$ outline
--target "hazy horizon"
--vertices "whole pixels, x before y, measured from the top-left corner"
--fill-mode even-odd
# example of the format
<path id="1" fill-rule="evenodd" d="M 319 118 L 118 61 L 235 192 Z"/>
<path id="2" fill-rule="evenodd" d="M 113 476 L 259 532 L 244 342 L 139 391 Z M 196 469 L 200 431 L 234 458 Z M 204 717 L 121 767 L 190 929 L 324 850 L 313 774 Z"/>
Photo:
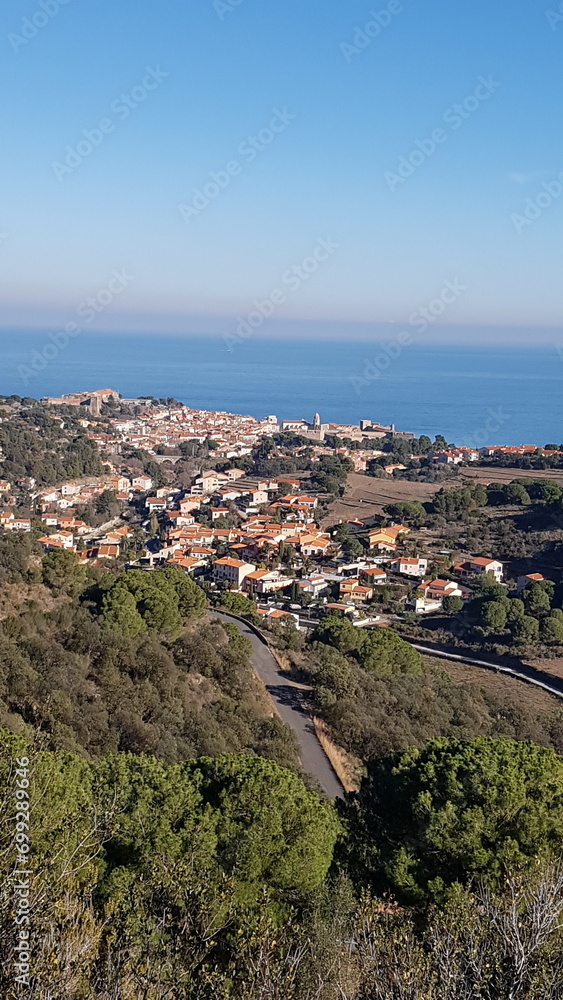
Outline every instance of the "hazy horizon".
<path id="1" fill-rule="evenodd" d="M 483 349 L 492 348 L 520 349 L 533 348 L 555 349 L 563 361 L 563 328 L 471 326 L 467 325 L 449 326 L 430 325 L 419 337 L 407 320 L 402 323 L 364 323 L 316 321 L 266 321 L 253 336 L 262 340 L 273 341 L 344 342 L 374 344 L 396 337 L 401 330 L 410 331 L 420 344 L 466 348 L 473 346 Z M 140 325 L 143 319 L 146 324 L 148 317 L 120 317 L 121 323 L 119 327 L 112 323 L 109 315 L 94 323 L 88 332 L 102 336 L 138 336 L 142 337 L 169 336 L 191 338 L 207 337 L 228 340 L 236 331 L 240 317 L 201 318 L 173 317 L 155 317 L 152 327 Z M 63 328 L 70 317 L 62 313 L 51 322 L 36 323 L 32 325 L 0 324 L 0 339 L 4 339 L 15 333 L 32 336 L 39 332 L 47 334 Z"/>

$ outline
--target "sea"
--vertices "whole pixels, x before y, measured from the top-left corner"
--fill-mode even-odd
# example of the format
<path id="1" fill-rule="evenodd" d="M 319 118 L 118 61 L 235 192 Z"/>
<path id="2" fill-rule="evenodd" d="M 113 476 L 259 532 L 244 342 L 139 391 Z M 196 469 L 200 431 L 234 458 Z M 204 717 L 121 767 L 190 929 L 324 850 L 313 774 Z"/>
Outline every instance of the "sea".
<path id="1" fill-rule="evenodd" d="M 64 344 L 54 344 L 45 331 L 0 331 L 0 394 L 39 397 L 110 387 L 126 398 L 150 395 L 160 398 L 172 397 L 192 407 L 283 419 L 309 419 L 318 411 L 323 422 L 358 424 L 363 419 L 394 425 L 399 430 L 430 435 L 443 434 L 448 442 L 474 447 L 490 444 L 558 444 L 563 442 L 563 349 L 552 347 L 529 347 L 410 345 L 404 347 L 349 341 L 271 340 L 257 336 L 229 347 L 221 337 L 86 332 Z"/>

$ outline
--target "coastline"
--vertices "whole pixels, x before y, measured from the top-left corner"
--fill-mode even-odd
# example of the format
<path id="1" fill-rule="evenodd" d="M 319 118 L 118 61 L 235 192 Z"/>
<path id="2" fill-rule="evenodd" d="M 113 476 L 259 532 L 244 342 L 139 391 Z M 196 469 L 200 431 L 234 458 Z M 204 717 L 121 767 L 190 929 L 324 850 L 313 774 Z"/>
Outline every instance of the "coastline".
<path id="1" fill-rule="evenodd" d="M 79 388 L 113 385 L 126 397 L 153 395 L 159 398 L 173 397 L 189 406 L 211 410 L 250 414 L 260 419 L 272 413 L 284 418 L 310 418 L 316 409 L 327 422 L 354 424 L 365 418 L 431 437 L 442 433 L 448 441 L 467 446 L 502 442 L 510 445 L 560 443 L 561 437 L 560 401 L 563 384 L 563 363 L 555 348 L 509 349 L 413 344 L 383 370 L 370 366 L 378 356 L 379 343 L 357 343 L 269 341 L 258 336 L 229 353 L 216 338 L 206 337 L 100 335 L 90 332 L 71 342 L 25 381 L 17 371 L 21 366 L 32 367 L 35 352 L 46 351 L 45 331 L 0 337 L 1 393 L 35 397 L 54 396 Z"/>

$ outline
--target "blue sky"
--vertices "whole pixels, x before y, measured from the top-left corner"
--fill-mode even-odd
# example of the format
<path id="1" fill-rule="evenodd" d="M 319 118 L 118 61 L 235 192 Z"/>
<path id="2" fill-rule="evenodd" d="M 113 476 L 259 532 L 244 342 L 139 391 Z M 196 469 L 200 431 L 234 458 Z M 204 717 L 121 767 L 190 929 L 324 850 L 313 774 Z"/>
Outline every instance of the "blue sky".
<path id="1" fill-rule="evenodd" d="M 563 154 L 560 108 L 563 79 L 563 15 L 555 2 L 524 0 L 516 6 L 492 0 L 393 0 L 389 3 L 312 0 L 102 0 L 34 0 L 3 4 L 0 21 L 3 146 L 0 214 L 3 326 L 48 326 L 69 320 L 80 302 L 106 288 L 114 270 L 125 270 L 133 280 L 99 317 L 99 328 L 158 332 L 224 332 L 282 285 L 284 273 L 301 274 L 275 308 L 272 330 L 285 335 L 366 336 L 380 324 L 401 323 L 439 297 L 447 280 L 465 287 L 431 324 L 431 336 L 488 341 L 493 335 L 507 343 L 530 339 L 559 340 L 561 247 Z M 322 238 L 339 246 L 307 274 L 300 269 Z M 247 140 L 262 133 L 259 146 L 252 152 Z M 206 188 L 210 204 L 193 199 Z"/>

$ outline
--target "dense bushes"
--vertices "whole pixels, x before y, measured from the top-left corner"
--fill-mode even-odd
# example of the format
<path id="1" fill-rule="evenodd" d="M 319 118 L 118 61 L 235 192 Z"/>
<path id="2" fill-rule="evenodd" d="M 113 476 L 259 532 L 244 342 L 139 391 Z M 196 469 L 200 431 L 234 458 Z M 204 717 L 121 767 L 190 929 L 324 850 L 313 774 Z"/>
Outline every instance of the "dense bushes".
<path id="1" fill-rule="evenodd" d="M 31 599 L 18 614 L 0 621 L 0 725 L 22 734 L 39 728 L 46 747 L 81 752 L 90 757 L 117 750 L 150 753 L 166 760 L 180 760 L 203 754 L 246 751 L 270 757 L 289 767 L 298 768 L 294 737 L 277 719 L 270 718 L 251 669 L 249 644 L 234 630 L 215 624 L 198 624 L 207 603 L 204 595 L 191 579 L 172 566 L 152 573 L 134 572 L 116 575 L 106 570 L 97 570 L 98 582 L 84 580 L 85 572 L 71 553 L 53 552 L 43 558 L 42 576 L 50 588 L 52 610 L 45 612 Z M 19 568 L 27 580 L 32 572 L 24 559 Z M 22 552 L 28 543 L 21 539 Z M 77 599 L 82 589 L 82 605 Z"/>
<path id="2" fill-rule="evenodd" d="M 560 914 L 563 907 L 563 872 L 545 857 L 560 848 L 562 765 L 556 756 L 506 741 L 443 742 L 372 765 L 357 801 L 348 802 L 343 826 L 333 807 L 307 791 L 297 777 L 267 761 L 240 755 L 165 765 L 151 757 L 123 754 L 88 763 L 78 755 L 39 752 L 24 740 L 0 732 L 0 797 L 7 802 L 16 788 L 18 760 L 28 760 L 31 842 L 28 888 L 32 906 L 30 979 L 16 984 L 15 945 L 23 924 L 13 883 L 13 818 L 9 809 L 0 814 L 0 991 L 7 1000 L 26 994 L 78 1000 L 162 1000 L 167 996 L 185 1000 L 424 1000 L 554 1000 L 560 996 L 563 954 Z M 444 899 L 414 909 L 373 895 L 374 880 L 384 889 L 398 885 L 403 896 L 424 900 L 430 895 Z"/>
<path id="3" fill-rule="evenodd" d="M 527 708 L 510 696 L 501 697 L 492 694 L 476 682 L 457 684 L 441 665 L 422 660 L 418 653 L 392 633 L 380 628 L 368 634 L 341 619 L 327 619 L 314 634 L 316 641 L 313 647 L 295 658 L 296 669 L 312 686 L 316 710 L 328 724 L 337 743 L 364 761 L 412 746 L 423 747 L 427 741 L 440 737 L 505 736 L 563 750 L 563 713 L 556 707 L 549 713 Z"/>
<path id="4" fill-rule="evenodd" d="M 457 881 L 461 885 L 481 879 L 498 889 L 509 871 L 520 871 L 542 857 L 549 859 L 560 857 L 563 846 L 563 761 L 553 751 L 513 741 L 478 738 L 471 742 L 441 740 L 429 743 L 423 750 L 413 749 L 371 762 L 356 801 L 349 810 L 351 858 L 362 870 L 361 878 L 374 880 L 380 889 L 391 889 L 407 900 L 418 901 L 430 897 L 441 898 L 445 889 Z"/>
<path id="5" fill-rule="evenodd" d="M 120 755 L 89 764 L 74 754 L 37 753 L 22 740 L 0 733 L 0 794 L 3 800 L 14 793 L 16 759 L 27 756 L 33 857 L 29 896 L 33 910 L 31 991 L 38 987 L 59 998 L 163 996 L 174 985 L 174 997 L 200 997 L 199 985 L 221 985 L 225 966 L 235 970 L 255 936 L 265 943 L 264 927 L 283 929 L 284 920 L 323 881 L 328 871 L 339 826 L 333 807 L 307 791 L 298 777 L 270 762 L 246 756 L 206 758 L 166 767 L 151 757 Z M 7 1000 L 16 994 L 13 950 L 18 930 L 14 920 L 12 893 L 12 813 L 5 810 L 0 820 L 1 995 Z"/>
<path id="6" fill-rule="evenodd" d="M 563 609 L 554 606 L 556 587 L 551 581 L 532 581 L 518 597 L 510 597 L 505 588 L 497 584 L 487 584 L 482 595 L 475 598 L 468 607 L 468 616 L 476 623 L 475 630 L 477 637 L 493 637 L 505 643 L 523 645 L 541 640 L 548 645 L 558 645 L 563 643 Z"/>
<path id="7" fill-rule="evenodd" d="M 208 603 L 203 592 L 192 579 L 175 566 L 168 566 L 154 573 L 134 570 L 120 574 L 104 593 L 101 609 L 101 616 L 105 625 L 117 629 L 127 636 L 134 637 L 146 628 L 170 639 L 176 639 L 181 635 L 185 618 L 195 619 L 202 616 Z"/>
<path id="8" fill-rule="evenodd" d="M 2 466 L 2 476 L 13 483 L 24 477 L 32 477 L 39 486 L 58 484 L 66 479 L 92 475 L 102 475 L 103 469 L 96 443 L 88 438 L 77 421 L 77 415 L 66 410 L 55 417 L 43 406 L 36 404 L 31 408 L 25 410 L 0 425 L 0 447 L 5 457 Z"/>
<path id="9" fill-rule="evenodd" d="M 367 672 L 374 676 L 385 677 L 400 674 L 420 674 L 422 670 L 422 656 L 395 633 L 385 629 L 365 630 L 355 627 L 345 619 L 328 616 L 320 623 L 312 634 L 312 641 L 332 646 L 341 653 L 350 653 Z"/>

